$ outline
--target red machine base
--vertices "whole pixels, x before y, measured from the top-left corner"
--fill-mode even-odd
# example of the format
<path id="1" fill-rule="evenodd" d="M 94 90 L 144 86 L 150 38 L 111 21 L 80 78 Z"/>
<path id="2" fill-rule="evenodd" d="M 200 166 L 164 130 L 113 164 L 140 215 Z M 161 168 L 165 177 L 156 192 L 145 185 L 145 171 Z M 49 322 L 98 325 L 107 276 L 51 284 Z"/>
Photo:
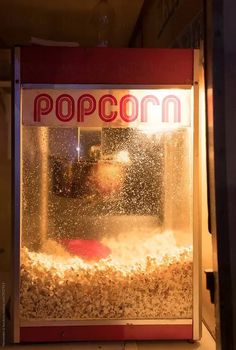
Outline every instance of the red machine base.
<path id="1" fill-rule="evenodd" d="M 20 342 L 58 342 L 81 341 L 111 341 L 134 340 L 193 340 L 193 332 L 192 325 L 105 325 L 93 326 L 54 326 L 20 327 Z"/>

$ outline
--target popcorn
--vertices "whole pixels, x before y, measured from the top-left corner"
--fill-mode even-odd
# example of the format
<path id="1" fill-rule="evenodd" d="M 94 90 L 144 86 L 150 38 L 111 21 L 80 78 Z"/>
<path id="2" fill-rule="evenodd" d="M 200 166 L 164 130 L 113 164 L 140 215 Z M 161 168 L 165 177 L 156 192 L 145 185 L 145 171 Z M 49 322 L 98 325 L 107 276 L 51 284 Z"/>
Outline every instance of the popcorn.
<path id="1" fill-rule="evenodd" d="M 164 253 L 154 256 L 153 249 L 153 244 L 150 244 L 150 256 L 146 248 L 144 256 L 137 258 L 134 247 L 129 247 L 130 253 L 134 259 L 129 261 L 121 257 L 125 254 L 121 247 L 120 258 L 118 247 L 121 241 L 111 238 L 110 244 L 114 250 L 114 256 L 96 262 L 86 262 L 78 257 L 69 255 L 55 242 L 49 240 L 48 247 L 53 246 L 52 252 L 44 246 L 41 252 L 31 252 L 24 246 L 21 251 L 20 315 L 23 320 L 36 319 L 125 319 L 192 318 L 192 247 L 179 248 L 173 243 L 168 254 L 164 248 Z M 52 254 L 58 249 L 60 255 Z M 154 237 L 154 244 L 158 238 Z M 164 234 L 163 239 L 167 238 Z"/>

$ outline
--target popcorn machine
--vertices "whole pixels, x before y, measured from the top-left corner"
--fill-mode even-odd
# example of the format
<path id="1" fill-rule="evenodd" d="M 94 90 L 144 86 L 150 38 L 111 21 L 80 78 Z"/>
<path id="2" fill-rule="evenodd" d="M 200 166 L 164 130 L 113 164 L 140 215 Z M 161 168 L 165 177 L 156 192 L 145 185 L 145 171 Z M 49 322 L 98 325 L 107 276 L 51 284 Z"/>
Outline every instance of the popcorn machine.
<path id="1" fill-rule="evenodd" d="M 200 263 L 200 250 L 198 178 L 198 91 L 197 52 L 193 50 L 163 49 L 59 48 L 25 47 L 15 49 L 14 101 L 14 293 L 12 306 L 13 342 L 96 340 L 200 339 L 200 299 L 199 295 Z"/>

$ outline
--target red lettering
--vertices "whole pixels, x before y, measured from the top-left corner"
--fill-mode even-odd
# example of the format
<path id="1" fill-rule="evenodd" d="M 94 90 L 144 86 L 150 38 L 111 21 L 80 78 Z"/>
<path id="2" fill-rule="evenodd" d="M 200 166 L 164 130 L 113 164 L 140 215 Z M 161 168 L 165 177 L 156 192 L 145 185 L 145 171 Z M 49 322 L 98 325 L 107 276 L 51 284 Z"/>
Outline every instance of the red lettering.
<path id="1" fill-rule="evenodd" d="M 139 117 L 141 123 L 148 123 L 148 112 L 152 106 L 159 106 L 161 114 L 161 122 L 168 123 L 168 122 L 181 123 L 181 99 L 175 95 L 168 95 L 164 97 L 161 104 L 157 96 L 153 94 L 145 95 L 139 101 L 136 96 L 129 94 L 124 95 L 119 99 L 115 96 L 111 94 L 105 94 L 98 98 L 88 93 L 79 95 L 77 100 L 76 94 L 62 94 L 57 97 L 52 97 L 48 94 L 44 93 L 36 96 L 34 100 L 34 122 L 41 122 L 42 116 L 50 114 L 53 110 L 58 120 L 62 122 L 70 122 L 76 115 L 78 124 L 85 122 L 85 117 L 91 115 L 96 111 L 97 115 L 93 118 L 100 118 L 103 122 L 112 123 L 117 118 L 121 118 L 124 122 L 129 123 L 134 121 Z M 48 119 L 46 124 L 50 125 L 51 123 Z M 160 120 L 156 122 L 160 124 Z M 91 125 L 90 121 L 87 125 Z M 77 112 L 76 109 L 76 102 L 77 104 Z"/>
<path id="2" fill-rule="evenodd" d="M 133 122 L 138 116 L 138 101 L 136 97 L 132 95 L 128 94 L 128 95 L 123 96 L 120 101 L 120 117 L 126 122 Z M 130 116 L 127 112 L 127 107 L 128 103 L 131 107 L 131 113 Z"/>
<path id="3" fill-rule="evenodd" d="M 102 96 L 99 101 L 99 117 L 105 122 L 111 122 L 115 120 L 117 116 L 117 112 L 115 111 L 110 111 L 110 112 L 108 115 L 106 112 L 106 105 L 109 101 L 110 106 L 117 106 L 117 102 L 116 98 L 112 95 L 111 94 L 107 94 Z"/>
<path id="4" fill-rule="evenodd" d="M 148 118 L 147 113 L 147 106 L 149 102 L 151 102 L 156 105 L 158 105 L 160 104 L 158 98 L 156 96 L 152 95 L 147 95 L 146 97 L 145 95 L 141 101 L 141 122 L 147 122 Z"/>
<path id="5" fill-rule="evenodd" d="M 95 112 L 96 106 L 96 99 L 90 94 L 84 94 L 79 97 L 77 107 L 78 105 L 77 118 L 78 122 L 84 122 L 84 118 L 86 115 L 90 115 Z"/>
<path id="6" fill-rule="evenodd" d="M 179 98 L 174 95 L 168 95 L 163 99 L 162 106 L 162 122 L 169 122 L 170 106 L 172 103 L 174 113 L 173 114 L 173 118 L 174 122 L 181 122 L 181 104 Z"/>
<path id="7" fill-rule="evenodd" d="M 56 100 L 56 114 L 57 118 L 61 121 L 66 122 L 70 121 L 74 116 L 75 109 L 74 100 L 71 95 L 65 94 L 63 94 L 59 96 L 58 97 Z M 63 106 L 66 104 L 67 106 L 67 111 L 65 114 Z"/>
<path id="8" fill-rule="evenodd" d="M 39 122 L 41 121 L 41 117 L 42 115 L 46 115 L 52 111 L 53 105 L 53 101 L 50 95 L 46 94 L 41 94 L 37 96 L 34 101 L 34 120 L 35 122 Z"/>

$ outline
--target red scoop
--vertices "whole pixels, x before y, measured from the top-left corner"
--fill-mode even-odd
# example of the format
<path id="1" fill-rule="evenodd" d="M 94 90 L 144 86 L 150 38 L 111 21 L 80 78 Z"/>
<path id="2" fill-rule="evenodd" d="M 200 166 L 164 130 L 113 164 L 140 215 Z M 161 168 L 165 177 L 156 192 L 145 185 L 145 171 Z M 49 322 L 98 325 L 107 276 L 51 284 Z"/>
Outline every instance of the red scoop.
<path id="1" fill-rule="evenodd" d="M 98 261 L 101 259 L 105 258 L 111 253 L 111 249 L 103 244 L 99 241 L 95 240 L 71 239 L 73 240 L 67 239 L 69 240 L 62 240 L 61 243 L 70 254 L 76 255 L 80 257 L 85 260 L 93 260 Z"/>

